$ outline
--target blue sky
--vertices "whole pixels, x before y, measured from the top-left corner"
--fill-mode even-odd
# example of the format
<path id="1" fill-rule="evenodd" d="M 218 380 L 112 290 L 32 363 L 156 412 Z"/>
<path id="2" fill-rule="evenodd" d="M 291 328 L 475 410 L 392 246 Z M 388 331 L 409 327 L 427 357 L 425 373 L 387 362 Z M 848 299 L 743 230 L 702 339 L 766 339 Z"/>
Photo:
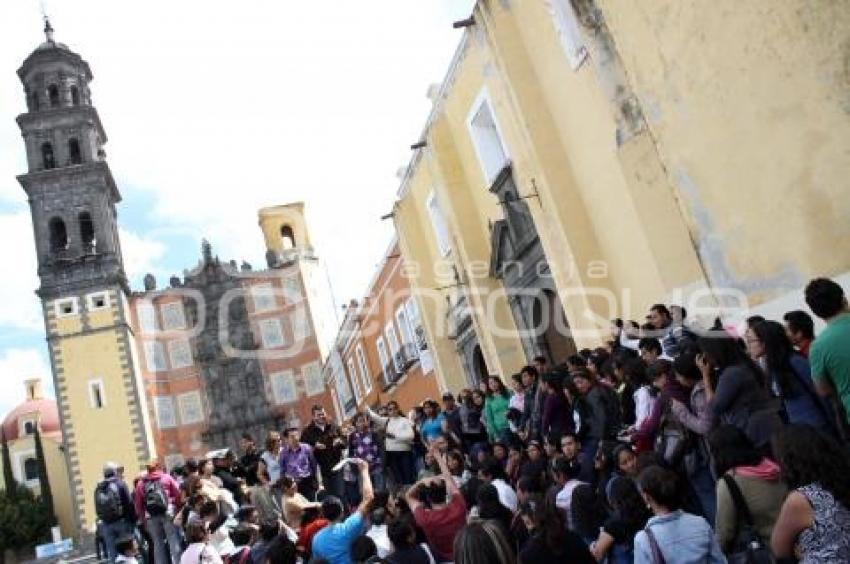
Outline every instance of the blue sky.
<path id="1" fill-rule="evenodd" d="M 391 225 L 378 219 L 391 209 L 398 183 L 396 171 L 409 161 L 409 145 L 417 139 L 431 106 L 425 95 L 430 84 L 441 82 L 460 35 L 450 24 L 470 14 L 474 0 L 374 0 L 364 3 L 347 2 L 199 1 L 127 3 L 104 0 L 77 0 L 73 2 L 46 2 L 58 39 L 86 58 L 93 70 L 92 95 L 108 135 L 107 158 L 123 196 L 119 216 L 125 262 L 133 287 L 140 288 L 143 274 L 153 272 L 161 286 L 198 260 L 201 237 L 208 237 L 219 255 L 263 265 L 264 250 L 256 219 L 256 208 L 299 200 L 306 202 L 313 241 L 329 269 L 337 302 L 360 298 L 391 237 Z M 40 374 L 51 389 L 39 303 L 33 293 L 37 283 L 29 210 L 15 175 L 25 172 L 25 154 L 15 118 L 24 108 L 22 88 L 14 71 L 43 38 L 38 2 L 12 1 L 0 5 L 0 240 L 8 241 L 0 313 L 0 416 L 22 399 L 24 378 Z"/>

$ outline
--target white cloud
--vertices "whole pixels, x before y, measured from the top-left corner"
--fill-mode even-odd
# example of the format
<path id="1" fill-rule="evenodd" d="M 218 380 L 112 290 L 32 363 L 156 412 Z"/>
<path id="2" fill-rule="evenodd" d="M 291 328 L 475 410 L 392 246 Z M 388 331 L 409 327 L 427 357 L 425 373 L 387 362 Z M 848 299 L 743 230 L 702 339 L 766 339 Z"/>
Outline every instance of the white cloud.
<path id="1" fill-rule="evenodd" d="M 119 229 L 119 233 L 124 263 L 125 271 L 129 279 L 133 280 L 149 272 L 155 273 L 159 272 L 156 261 L 165 255 L 165 245 L 156 239 L 143 237 L 125 229 Z"/>
<path id="2" fill-rule="evenodd" d="M 243 2 L 150 0 L 144 3 L 80 0 L 47 3 L 57 40 L 67 44 L 90 63 L 95 79 L 91 85 L 93 99 L 109 137 L 108 161 L 121 191 L 144 190 L 153 204 L 140 214 L 157 229 L 186 232 L 185 246 L 197 250 L 201 236 L 208 236 L 221 258 L 245 258 L 257 266 L 264 265 L 264 250 L 256 219 L 257 207 L 304 200 L 310 217 L 311 238 L 328 267 L 337 300 L 344 303 L 363 292 L 391 236 L 391 222 L 378 219 L 390 211 L 398 184 L 395 171 L 410 159 L 409 144 L 418 139 L 431 105 L 425 95 L 428 85 L 442 79 L 461 34 L 450 23 L 469 14 L 475 0 L 372 0 L 368 2 Z M 0 201 L 25 202 L 25 195 L 13 177 L 25 171 L 27 159 L 14 117 L 25 109 L 23 90 L 15 72 L 25 58 L 43 39 L 37 3 L 4 2 L 0 19 L 0 148 Z M 40 309 L 31 292 L 38 284 L 28 216 L 15 214 L 13 223 L 0 216 L 0 233 L 20 244 L 3 258 L 15 266 L 5 274 L 0 296 L 10 308 L 0 310 L 0 325 L 40 327 Z M 165 277 L 175 272 L 156 272 L 156 262 L 168 256 L 157 231 L 140 233 L 121 234 L 127 272 L 133 281 L 148 270 Z M 126 213 L 127 203 L 120 203 L 119 214 Z"/>
<path id="3" fill-rule="evenodd" d="M 24 401 L 25 397 L 24 380 L 37 377 L 41 378 L 44 393 L 46 397 L 54 397 L 54 391 L 51 373 L 42 354 L 34 348 L 12 348 L 0 351 L 0 373 L 3 379 L 3 392 L 0 396 L 0 420 L 12 409 Z"/>
<path id="4" fill-rule="evenodd" d="M 32 237 L 32 226 L 29 212 L 22 211 L 8 214 L 0 214 L 0 239 L 3 243 L 3 259 L 7 267 L 3 274 L 3 281 L 0 285 L 0 327 L 9 327 L 10 329 L 43 330 L 43 319 L 39 300 L 34 292 L 38 287 L 37 266 L 35 247 Z"/>

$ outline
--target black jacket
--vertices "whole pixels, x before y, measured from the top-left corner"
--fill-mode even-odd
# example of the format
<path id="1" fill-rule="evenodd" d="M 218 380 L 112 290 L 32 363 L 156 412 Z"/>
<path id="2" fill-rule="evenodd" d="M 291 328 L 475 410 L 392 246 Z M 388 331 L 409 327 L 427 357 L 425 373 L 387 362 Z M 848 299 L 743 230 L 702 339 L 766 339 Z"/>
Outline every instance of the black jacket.
<path id="1" fill-rule="evenodd" d="M 318 465 L 321 470 L 323 479 L 328 479 L 334 465 L 341 460 L 345 445 L 345 439 L 340 446 L 334 446 L 334 441 L 338 438 L 342 439 L 342 435 L 338 426 L 328 421 L 323 431 L 312 421 L 304 430 L 302 434 L 301 441 L 313 447 L 313 453 Z M 326 448 L 320 449 L 316 448 L 316 444 L 323 444 Z"/>

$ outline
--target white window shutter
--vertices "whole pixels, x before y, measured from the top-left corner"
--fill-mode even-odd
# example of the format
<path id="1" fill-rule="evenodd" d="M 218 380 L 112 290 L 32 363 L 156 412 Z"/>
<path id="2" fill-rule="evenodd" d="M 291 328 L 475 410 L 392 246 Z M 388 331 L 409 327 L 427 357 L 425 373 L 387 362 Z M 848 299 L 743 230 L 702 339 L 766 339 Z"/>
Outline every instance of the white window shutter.
<path id="1" fill-rule="evenodd" d="M 588 53 L 580 30 L 575 12 L 569 0 L 545 0 L 552 16 L 554 27 L 573 70 L 577 69 L 587 57 Z"/>

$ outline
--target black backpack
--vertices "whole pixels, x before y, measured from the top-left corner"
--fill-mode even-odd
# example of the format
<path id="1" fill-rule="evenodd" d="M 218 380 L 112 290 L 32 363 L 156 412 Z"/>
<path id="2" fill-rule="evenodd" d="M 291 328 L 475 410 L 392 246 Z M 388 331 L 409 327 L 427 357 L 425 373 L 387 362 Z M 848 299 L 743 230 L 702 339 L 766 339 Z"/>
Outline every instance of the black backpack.
<path id="1" fill-rule="evenodd" d="M 168 509 L 168 497 L 159 479 L 152 479 L 150 480 L 145 480 L 143 484 L 143 504 L 147 512 L 152 516 L 162 515 L 166 513 Z"/>
<path id="2" fill-rule="evenodd" d="M 124 516 L 124 512 L 118 485 L 114 481 L 108 480 L 104 480 L 98 484 L 95 490 L 95 505 L 96 513 L 99 519 L 106 523 L 113 523 L 119 520 Z"/>

